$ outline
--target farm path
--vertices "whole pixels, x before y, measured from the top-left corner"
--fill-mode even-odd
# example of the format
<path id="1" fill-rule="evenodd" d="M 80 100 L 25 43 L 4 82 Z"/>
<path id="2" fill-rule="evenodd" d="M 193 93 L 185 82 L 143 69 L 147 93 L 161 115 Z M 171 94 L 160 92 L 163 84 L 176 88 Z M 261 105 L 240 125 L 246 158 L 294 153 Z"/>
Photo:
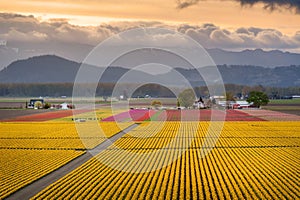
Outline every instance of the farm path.
<path id="1" fill-rule="evenodd" d="M 86 162 L 93 157 L 93 155 L 97 154 L 104 150 L 117 140 L 130 131 L 138 126 L 138 124 L 134 124 L 121 131 L 97 146 L 93 149 L 89 151 L 74 159 L 65 165 L 46 175 L 26 186 L 20 189 L 6 198 L 4 198 L 8 200 L 25 199 L 29 199 L 48 186 L 74 170 L 81 165 Z"/>

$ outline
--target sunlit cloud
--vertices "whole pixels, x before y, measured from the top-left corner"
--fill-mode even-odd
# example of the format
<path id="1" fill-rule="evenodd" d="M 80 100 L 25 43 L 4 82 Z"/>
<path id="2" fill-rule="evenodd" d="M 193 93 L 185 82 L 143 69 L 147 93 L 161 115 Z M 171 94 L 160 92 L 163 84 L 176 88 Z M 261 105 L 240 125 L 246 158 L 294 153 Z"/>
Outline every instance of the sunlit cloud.
<path id="1" fill-rule="evenodd" d="M 170 28 L 178 31 L 191 37 L 207 48 L 219 48 L 228 49 L 251 48 L 276 49 L 296 49 L 300 47 L 299 35 L 299 31 L 290 36 L 286 35 L 278 30 L 274 29 L 250 27 L 241 27 L 231 30 L 212 24 L 193 25 L 187 24 L 170 25 L 166 23 L 154 21 L 124 21 L 105 23 L 101 23 L 95 26 L 81 26 L 71 24 L 67 18 L 51 18 L 42 20 L 31 15 L 27 16 L 23 15 L 2 13 L 0 16 L 0 24 L 1 28 L 0 39 L 15 43 L 20 42 L 28 42 L 37 43 L 46 42 L 44 43 L 58 42 L 84 44 L 95 46 L 100 42 L 114 34 L 134 28 L 143 27 L 155 27 Z M 174 43 L 169 35 L 159 37 L 166 37 L 165 42 Z M 180 45 L 177 41 L 175 45 Z"/>

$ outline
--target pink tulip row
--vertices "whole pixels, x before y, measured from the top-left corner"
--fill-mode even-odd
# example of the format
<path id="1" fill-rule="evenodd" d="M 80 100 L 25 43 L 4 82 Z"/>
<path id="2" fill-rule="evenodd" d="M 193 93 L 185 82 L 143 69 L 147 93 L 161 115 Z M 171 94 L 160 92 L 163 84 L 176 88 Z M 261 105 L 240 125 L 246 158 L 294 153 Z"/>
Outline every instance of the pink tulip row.
<path id="1" fill-rule="evenodd" d="M 255 109 L 257 110 L 242 110 L 242 112 L 250 115 L 256 117 L 266 120 L 271 121 L 300 121 L 300 116 L 296 115 L 279 112 L 275 111 L 259 109 Z"/>

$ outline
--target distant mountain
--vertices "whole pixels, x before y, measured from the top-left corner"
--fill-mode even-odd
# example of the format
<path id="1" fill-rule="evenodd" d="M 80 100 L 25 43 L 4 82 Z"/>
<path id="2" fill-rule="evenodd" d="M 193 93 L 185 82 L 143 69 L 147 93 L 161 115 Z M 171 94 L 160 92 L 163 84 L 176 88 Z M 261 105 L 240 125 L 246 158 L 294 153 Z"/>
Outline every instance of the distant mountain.
<path id="1" fill-rule="evenodd" d="M 11 64 L 7 67 L 0 71 L 0 83 L 67 83 L 74 82 L 78 71 L 82 63 L 72 61 L 53 55 L 44 55 L 30 58 L 23 60 L 16 61 Z M 108 82 L 112 83 L 116 82 L 129 70 L 125 68 L 119 67 L 109 67 L 104 72 L 104 68 L 93 66 L 88 66 L 89 70 L 95 73 L 103 73 L 102 75 L 101 82 Z M 126 79 L 133 80 L 136 82 L 142 82 L 145 80 L 150 80 L 154 78 L 151 75 L 138 71 L 133 70 L 130 74 L 130 76 Z"/>
<path id="2" fill-rule="evenodd" d="M 65 58 L 78 62 L 82 62 L 84 59 L 94 47 L 90 45 L 73 43 L 59 42 L 46 43 L 42 42 L 35 43 L 21 42 L 14 42 L 12 41 L 7 44 L 9 46 L 0 45 L 0 70 L 6 67 L 13 62 L 17 60 L 21 60 L 36 56 L 54 54 L 59 56 Z"/>
<path id="3" fill-rule="evenodd" d="M 279 50 L 265 51 L 261 49 L 251 50 L 246 50 L 239 52 L 235 52 L 227 51 L 219 49 L 207 49 L 208 52 L 213 59 L 216 64 L 219 65 L 227 64 L 228 65 L 248 65 L 261 66 L 273 68 L 279 66 L 281 66 L 300 65 L 300 54 L 280 51 Z"/>
<path id="4" fill-rule="evenodd" d="M 225 83 L 231 83 L 245 85 L 257 85 L 270 86 L 279 87 L 300 86 L 300 65 L 296 66 L 285 66 L 272 68 L 268 68 L 256 66 L 238 66 L 222 65 L 217 67 L 220 72 Z"/>
<path id="5" fill-rule="evenodd" d="M 52 82 L 73 82 L 80 65 L 79 63 L 68 60 L 57 56 L 51 55 L 47 55 L 45 56 L 41 56 L 33 57 L 28 59 L 16 61 L 11 64 L 6 68 L 3 69 L 0 73 L 0 82 L 28 83 L 34 83 L 39 82 L 37 83 Z"/>
<path id="6" fill-rule="evenodd" d="M 300 54 L 287 52 L 283 52 L 278 50 L 266 51 L 260 49 L 252 50 L 244 50 L 239 52 L 235 52 L 218 49 L 207 49 L 208 52 L 213 59 L 216 64 L 219 65 L 227 64 L 228 65 L 248 65 L 261 66 L 273 68 L 279 66 L 300 65 Z M 34 45 L 29 47 L 27 43 L 23 45 L 18 44 L 18 48 L 13 48 L 4 46 L 0 46 L 0 70 L 6 67 L 14 61 L 24 59 L 35 56 L 49 54 L 49 52 L 55 52 L 55 54 L 60 56 L 77 62 L 81 62 L 88 54 L 93 48 L 93 46 L 85 45 L 80 45 L 61 43 L 55 43 L 51 45 L 46 45 L 42 43 L 38 46 Z M 185 63 L 183 63 L 171 57 L 171 59 L 165 58 L 160 58 L 159 55 L 152 55 L 160 61 L 164 59 L 174 66 L 177 64 L 181 65 Z M 135 59 L 129 59 L 128 65 L 135 64 L 137 57 L 141 57 L 141 60 L 147 60 L 147 58 L 143 57 L 142 54 L 135 54 Z M 126 67 L 126 66 L 116 63 L 116 66 L 121 66 Z M 53 51 L 53 49 L 61 49 L 58 51 Z M 36 48 L 41 51 L 34 50 L 34 51 L 31 50 Z M 121 59 L 122 64 L 124 64 L 123 60 Z"/>
<path id="7" fill-rule="evenodd" d="M 14 62 L 0 72 L 0 83 L 55 83 L 74 82 L 80 63 L 72 61 L 53 55 L 44 55 Z M 245 85 L 258 85 L 282 87 L 295 86 L 300 86 L 300 66 L 292 66 L 269 68 L 247 65 L 219 65 L 218 68 L 225 83 L 231 83 Z M 102 82 L 114 83 L 120 80 L 124 82 L 137 83 L 149 83 L 155 81 L 168 85 L 177 86 L 182 86 L 179 80 L 178 72 L 191 82 L 193 86 L 203 85 L 205 84 L 201 76 L 197 73 L 196 69 L 191 69 L 177 68 L 165 74 L 153 75 L 140 71 L 119 67 L 109 67 L 103 72 L 104 69 L 99 67 L 89 66 L 96 73 L 102 70 L 103 74 L 101 81 Z M 208 70 L 208 67 L 203 70 Z"/>
<path id="8" fill-rule="evenodd" d="M 296 87 L 300 85 L 300 66 L 288 66 L 282 67 L 268 68 L 257 66 L 252 66 L 248 65 L 244 66 L 234 65 L 218 65 L 217 67 L 222 77 L 224 83 L 229 83 L 243 85 L 258 85 L 280 87 L 285 87 L 296 86 Z M 197 69 L 190 69 L 190 70 L 179 68 L 175 70 L 177 70 L 187 78 L 194 86 L 199 84 L 199 82 L 203 86 L 204 82 L 202 78 L 198 73 Z M 202 70 L 203 71 L 209 70 L 209 67 L 207 67 Z"/>

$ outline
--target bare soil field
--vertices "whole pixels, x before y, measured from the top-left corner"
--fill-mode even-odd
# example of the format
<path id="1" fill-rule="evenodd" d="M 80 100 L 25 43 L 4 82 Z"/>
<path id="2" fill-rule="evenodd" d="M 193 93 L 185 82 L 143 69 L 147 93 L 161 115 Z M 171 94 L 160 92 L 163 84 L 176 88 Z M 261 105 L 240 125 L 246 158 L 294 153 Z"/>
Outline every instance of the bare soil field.
<path id="1" fill-rule="evenodd" d="M 297 115 L 300 116 L 300 104 L 270 104 L 266 106 L 263 106 L 263 108 L 269 110 L 276 111 L 284 113 Z"/>
<path id="2" fill-rule="evenodd" d="M 3 109 L 14 108 L 25 108 L 26 105 L 25 104 L 27 103 L 23 102 L 0 102 L 0 109 L 5 108 Z"/>

